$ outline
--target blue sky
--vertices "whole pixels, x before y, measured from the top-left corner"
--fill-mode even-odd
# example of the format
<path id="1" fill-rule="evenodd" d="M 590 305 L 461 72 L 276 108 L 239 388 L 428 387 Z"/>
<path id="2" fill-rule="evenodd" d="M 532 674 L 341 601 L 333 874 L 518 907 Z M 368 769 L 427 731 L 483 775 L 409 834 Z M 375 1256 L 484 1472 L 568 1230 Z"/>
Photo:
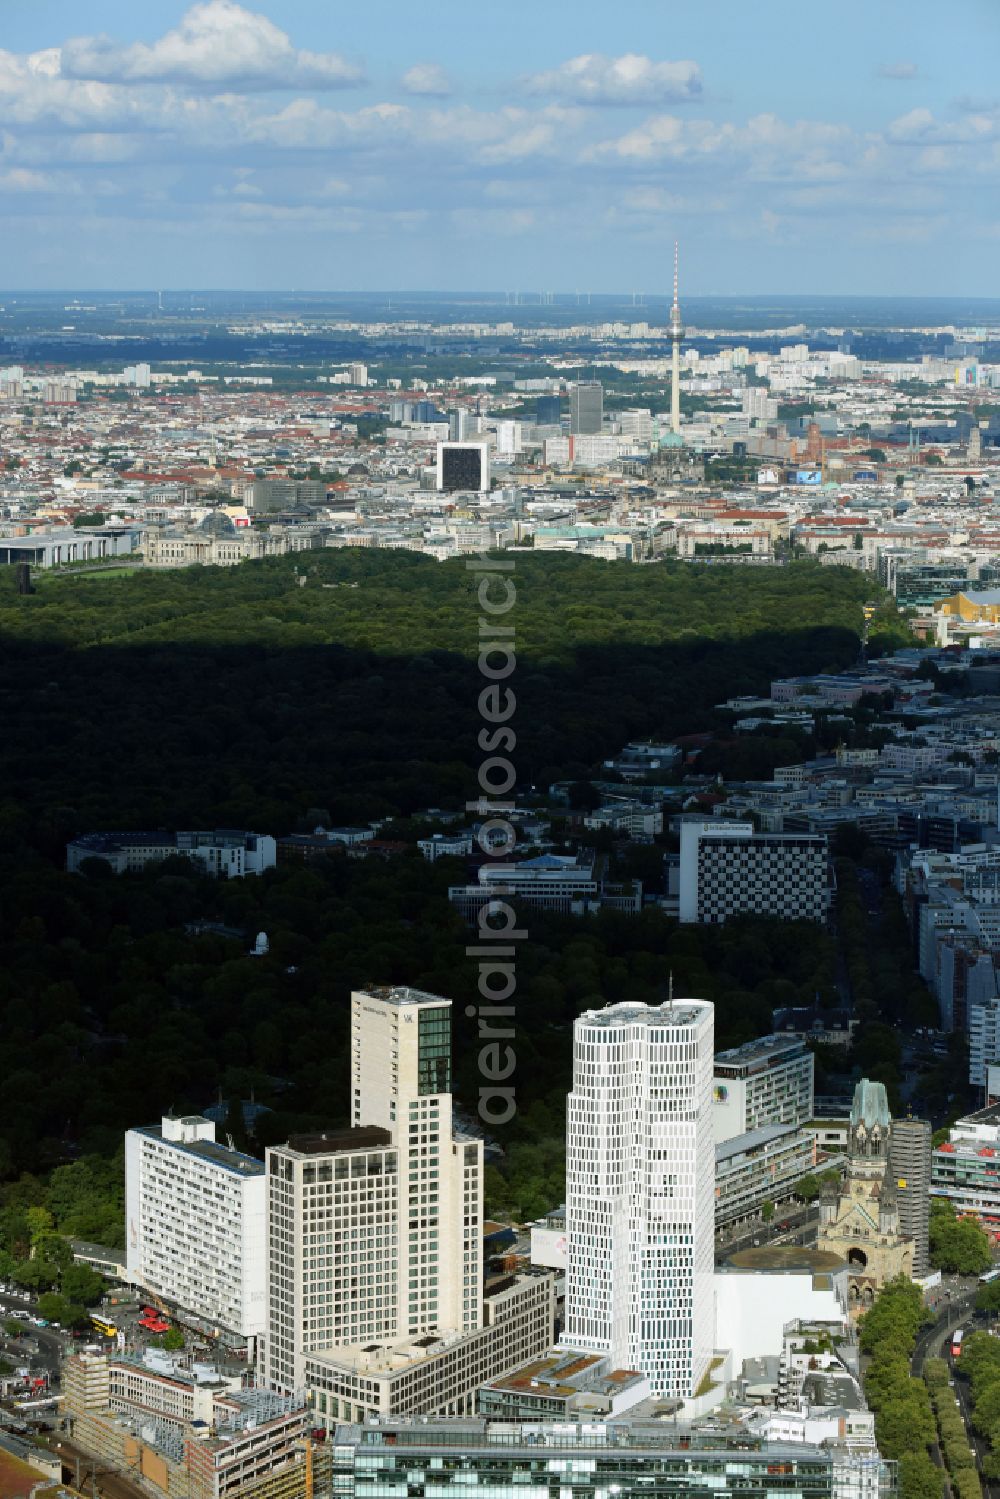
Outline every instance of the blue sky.
<path id="1" fill-rule="evenodd" d="M 835 6 L 815 0 L 713 0 L 494 0 L 358 0 L 200 0 L 0 0 L 0 283 L 8 288 L 89 287 L 662 291 L 668 278 L 673 238 L 681 240 L 684 286 L 690 294 L 817 293 L 1000 295 L 1000 4 L 995 0 L 843 0 Z"/>

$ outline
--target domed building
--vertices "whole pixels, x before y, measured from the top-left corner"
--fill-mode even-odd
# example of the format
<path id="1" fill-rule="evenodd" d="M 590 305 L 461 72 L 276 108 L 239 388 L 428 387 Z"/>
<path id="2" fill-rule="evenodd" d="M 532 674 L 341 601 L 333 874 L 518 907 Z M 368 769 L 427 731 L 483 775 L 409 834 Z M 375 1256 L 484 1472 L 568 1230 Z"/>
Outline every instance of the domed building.
<path id="1" fill-rule="evenodd" d="M 863 1078 L 855 1090 L 849 1124 L 847 1169 L 839 1188 L 835 1182 L 825 1183 L 820 1196 L 817 1247 L 838 1255 L 848 1263 L 851 1311 L 859 1313 L 871 1306 L 880 1287 L 900 1274 L 910 1278 L 914 1272 L 916 1245 L 914 1239 L 901 1230 L 896 1182 L 890 1166 L 892 1123 L 884 1084 Z"/>

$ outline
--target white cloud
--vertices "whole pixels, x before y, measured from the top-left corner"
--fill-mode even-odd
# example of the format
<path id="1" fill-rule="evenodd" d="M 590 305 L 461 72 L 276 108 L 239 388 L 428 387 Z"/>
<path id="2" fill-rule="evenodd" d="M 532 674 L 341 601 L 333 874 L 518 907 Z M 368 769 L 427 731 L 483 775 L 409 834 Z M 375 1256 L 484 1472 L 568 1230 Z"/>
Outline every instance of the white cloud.
<path id="1" fill-rule="evenodd" d="M 700 67 L 693 61 L 655 61 L 643 55 L 630 53 L 614 58 L 596 53 L 576 56 L 554 69 L 535 74 L 523 82 L 528 92 L 581 104 L 600 105 L 645 105 L 684 102 L 700 98 L 702 91 L 702 79 Z"/>
<path id="2" fill-rule="evenodd" d="M 230 0 L 206 0 L 187 11 L 179 25 L 151 44 L 140 42 L 119 44 L 104 36 L 69 39 L 61 49 L 61 73 L 66 78 L 112 83 L 178 83 L 199 87 L 224 87 L 249 89 L 296 88 L 328 89 L 360 83 L 362 71 L 338 53 L 317 53 L 296 49 L 287 34 L 269 19 Z"/>
<path id="3" fill-rule="evenodd" d="M 915 80 L 918 75 L 918 67 L 914 62 L 901 60 L 895 62 L 883 64 L 878 69 L 879 76 L 888 79 L 902 81 L 908 81 Z"/>
<path id="4" fill-rule="evenodd" d="M 453 91 L 451 82 L 446 72 L 440 65 L 428 62 L 414 64 L 402 76 L 402 86 L 405 92 L 418 96 L 441 97 L 449 96 Z"/>

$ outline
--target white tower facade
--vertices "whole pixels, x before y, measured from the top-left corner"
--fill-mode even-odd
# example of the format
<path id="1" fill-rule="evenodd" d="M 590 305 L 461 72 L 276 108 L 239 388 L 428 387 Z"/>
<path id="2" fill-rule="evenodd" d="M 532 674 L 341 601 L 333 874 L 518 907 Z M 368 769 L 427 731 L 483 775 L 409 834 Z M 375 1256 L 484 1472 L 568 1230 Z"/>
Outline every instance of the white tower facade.
<path id="1" fill-rule="evenodd" d="M 684 335 L 684 330 L 679 305 L 678 271 L 679 267 L 678 245 L 675 241 L 673 296 L 670 318 L 671 360 L 671 429 L 673 433 L 680 435 L 680 348 Z"/>
<path id="2" fill-rule="evenodd" d="M 567 1146 L 567 1287 L 564 1341 L 570 1346 L 610 1353 L 614 1367 L 643 1371 L 656 1395 L 683 1398 L 694 1393 L 711 1362 L 714 1340 L 714 1144 L 712 1102 L 714 1054 L 714 1005 L 703 1000 L 683 999 L 656 1007 L 627 1003 L 581 1014 L 574 1025 L 574 1082 L 568 1101 Z"/>

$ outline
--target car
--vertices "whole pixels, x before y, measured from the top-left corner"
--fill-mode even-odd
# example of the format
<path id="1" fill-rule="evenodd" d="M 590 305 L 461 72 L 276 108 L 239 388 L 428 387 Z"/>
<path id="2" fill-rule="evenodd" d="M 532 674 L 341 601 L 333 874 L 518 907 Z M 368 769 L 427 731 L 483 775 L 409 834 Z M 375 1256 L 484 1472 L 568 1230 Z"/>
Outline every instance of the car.
<path id="1" fill-rule="evenodd" d="M 11 1317 L 16 1320 L 27 1321 L 31 1320 L 29 1313 L 23 1310 L 13 1310 L 10 1314 Z"/>

